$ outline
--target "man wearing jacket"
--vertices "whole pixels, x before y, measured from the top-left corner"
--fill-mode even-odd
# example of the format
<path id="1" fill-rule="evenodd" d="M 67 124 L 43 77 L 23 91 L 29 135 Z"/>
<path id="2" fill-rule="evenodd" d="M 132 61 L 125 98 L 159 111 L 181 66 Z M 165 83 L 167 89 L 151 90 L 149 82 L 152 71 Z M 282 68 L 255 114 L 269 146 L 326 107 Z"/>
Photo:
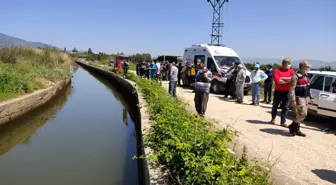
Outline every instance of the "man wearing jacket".
<path id="1" fill-rule="evenodd" d="M 260 90 L 262 82 L 268 78 L 268 76 L 263 72 L 265 71 L 260 70 L 260 65 L 261 64 L 257 63 L 255 65 L 255 70 L 253 70 L 250 76 L 251 78 L 252 84 L 252 101 L 251 105 L 254 105 L 259 106 L 260 100 Z"/>
<path id="2" fill-rule="evenodd" d="M 291 105 L 295 110 L 296 116 L 293 122 L 289 127 L 289 131 L 291 135 L 295 136 L 296 135 L 304 137 L 307 136 L 300 129 L 300 123 L 306 118 L 308 111 L 308 97 L 313 102 L 313 98 L 310 92 L 310 84 L 309 79 L 307 75 L 307 73 L 310 67 L 307 61 L 302 61 L 299 65 L 299 70 L 296 74 L 292 76 L 291 81 Z"/>
<path id="3" fill-rule="evenodd" d="M 270 104 L 271 102 L 272 95 L 273 81 L 273 74 L 272 65 L 268 65 L 268 69 L 265 72 L 268 77 L 264 82 L 264 100 L 263 102 L 267 104 Z"/>
<path id="4" fill-rule="evenodd" d="M 277 110 L 281 102 L 281 109 L 282 107 L 281 116 L 281 120 L 280 125 L 284 127 L 287 127 L 286 123 L 286 119 L 289 107 L 290 99 L 290 90 L 291 86 L 290 81 L 291 83 L 291 78 L 295 73 L 293 69 L 291 67 L 291 59 L 287 58 L 284 58 L 282 62 L 282 66 L 275 70 L 274 69 L 273 76 L 275 84 L 274 99 L 273 98 L 272 116 L 271 123 L 275 125 L 275 119 L 277 114 Z"/>

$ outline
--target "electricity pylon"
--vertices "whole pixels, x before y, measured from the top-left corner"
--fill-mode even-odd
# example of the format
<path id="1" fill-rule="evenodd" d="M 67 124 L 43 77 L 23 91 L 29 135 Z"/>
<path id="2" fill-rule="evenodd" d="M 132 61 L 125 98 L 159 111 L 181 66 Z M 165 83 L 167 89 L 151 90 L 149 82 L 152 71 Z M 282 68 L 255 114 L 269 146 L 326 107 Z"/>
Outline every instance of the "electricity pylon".
<path id="1" fill-rule="evenodd" d="M 225 27 L 224 26 L 224 23 L 221 22 L 221 10 L 225 2 L 227 2 L 230 0 L 206 0 L 212 5 L 213 9 L 213 18 L 212 29 L 211 40 L 211 44 L 216 45 L 220 45 L 220 39 L 222 36 L 221 32 L 221 28 Z"/>

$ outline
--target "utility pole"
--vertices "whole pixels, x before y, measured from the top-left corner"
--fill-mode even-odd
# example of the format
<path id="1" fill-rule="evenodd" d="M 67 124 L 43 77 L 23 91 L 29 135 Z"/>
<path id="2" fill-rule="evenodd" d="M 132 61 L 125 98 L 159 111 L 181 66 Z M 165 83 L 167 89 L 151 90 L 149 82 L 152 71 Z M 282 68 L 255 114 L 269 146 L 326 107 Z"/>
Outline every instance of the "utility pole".
<path id="1" fill-rule="evenodd" d="M 221 22 L 221 10 L 225 2 L 227 2 L 230 0 L 207 0 L 211 5 L 213 8 L 213 16 L 212 29 L 211 40 L 211 44 L 215 45 L 219 45 L 223 43 L 220 43 L 220 38 L 222 37 L 221 28 L 225 27 L 224 26 L 224 23 Z"/>

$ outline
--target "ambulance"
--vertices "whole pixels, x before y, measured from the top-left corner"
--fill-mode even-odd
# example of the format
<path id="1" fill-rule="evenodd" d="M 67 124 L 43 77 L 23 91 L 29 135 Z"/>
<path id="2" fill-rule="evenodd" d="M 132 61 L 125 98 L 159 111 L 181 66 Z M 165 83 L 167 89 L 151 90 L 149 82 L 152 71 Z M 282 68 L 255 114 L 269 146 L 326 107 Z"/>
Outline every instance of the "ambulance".
<path id="1" fill-rule="evenodd" d="M 213 79 L 211 82 L 211 91 L 214 93 L 219 93 L 225 90 L 225 84 L 227 80 L 230 76 L 229 69 L 233 67 L 234 63 L 237 62 L 241 63 L 246 71 L 246 77 L 244 87 L 244 94 L 247 95 L 249 90 L 250 90 L 251 86 L 250 72 L 248 71 L 238 55 L 234 50 L 228 47 L 220 45 L 220 46 L 217 45 L 202 44 L 198 45 L 192 45 L 192 47 L 186 48 L 184 52 L 183 59 L 183 66 L 185 66 L 187 62 L 190 63 L 196 63 L 199 58 L 203 64 L 204 63 L 207 68 L 211 71 L 213 75 Z"/>

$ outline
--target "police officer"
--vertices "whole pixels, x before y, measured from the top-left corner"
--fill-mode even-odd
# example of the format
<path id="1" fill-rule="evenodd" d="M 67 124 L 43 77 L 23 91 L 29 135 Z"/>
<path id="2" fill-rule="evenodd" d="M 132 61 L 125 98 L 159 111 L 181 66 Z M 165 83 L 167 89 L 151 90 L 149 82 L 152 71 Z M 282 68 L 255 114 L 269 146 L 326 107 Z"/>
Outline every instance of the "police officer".
<path id="1" fill-rule="evenodd" d="M 296 74 L 292 76 L 291 81 L 291 88 L 290 92 L 291 98 L 291 104 L 294 109 L 295 109 L 296 113 L 296 117 L 292 124 L 289 126 L 289 130 L 290 134 L 294 136 L 296 135 L 304 137 L 307 136 L 300 129 L 300 123 L 306 118 L 308 110 L 308 99 L 309 97 L 311 101 L 313 101 L 313 97 L 311 96 L 309 79 L 307 75 L 308 69 L 309 71 L 310 66 L 307 61 L 303 61 L 299 63 L 299 70 Z"/>

